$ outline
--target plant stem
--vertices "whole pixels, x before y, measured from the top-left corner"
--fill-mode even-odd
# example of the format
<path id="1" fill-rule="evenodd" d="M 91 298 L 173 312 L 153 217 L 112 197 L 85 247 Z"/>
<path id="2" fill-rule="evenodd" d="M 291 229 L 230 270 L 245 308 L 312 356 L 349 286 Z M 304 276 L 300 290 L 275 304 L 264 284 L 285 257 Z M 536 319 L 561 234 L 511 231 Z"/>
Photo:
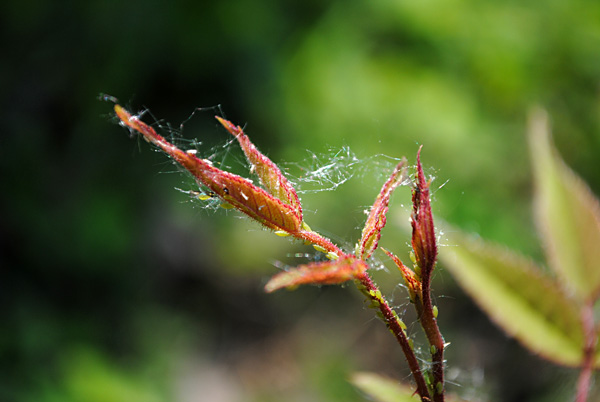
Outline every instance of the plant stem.
<path id="1" fill-rule="evenodd" d="M 367 294 L 378 306 L 383 316 L 385 322 L 389 329 L 396 338 L 402 349 L 417 386 L 417 390 L 422 402 L 430 402 L 431 400 L 429 391 L 422 372 L 417 359 L 397 316 L 393 311 L 383 296 L 378 288 L 373 282 L 368 274 L 364 272 L 358 279 L 365 288 Z"/>
<path id="2" fill-rule="evenodd" d="M 422 279 L 422 306 L 419 306 L 419 302 L 416 303 L 421 325 L 427 337 L 431 348 L 432 366 L 433 384 L 432 382 L 433 401 L 438 402 L 444 402 L 444 359 L 443 355 L 444 351 L 444 340 L 437 324 L 437 320 L 433 312 L 433 308 L 430 291 L 431 274 L 432 270 L 424 270 L 424 276 Z"/>
<path id="3" fill-rule="evenodd" d="M 301 230 L 303 231 L 291 234 L 298 239 L 306 241 L 319 246 L 323 248 L 329 252 L 334 252 L 340 257 L 345 254 L 342 250 L 328 239 L 320 235 L 319 233 L 307 230 Z"/>
<path id="4" fill-rule="evenodd" d="M 396 338 L 402 349 L 417 386 L 417 390 L 422 402 L 431 402 L 430 392 L 415 354 L 403 329 L 399 318 L 391 308 L 367 272 L 356 278 L 365 289 L 365 293 L 378 307 L 388 328 Z M 293 234 L 296 238 L 304 240 L 320 246 L 326 250 L 337 254 L 341 256 L 345 253 L 328 239 L 315 232 L 308 230 L 304 230 L 298 233 Z M 440 349 L 440 361 L 442 361 L 443 345 L 443 339 Z M 434 395 L 434 401 L 443 401 L 443 394 L 441 399 L 435 399 L 436 395 Z M 443 366 L 441 376 L 443 384 Z M 435 329 L 437 329 L 437 325 L 434 320 Z"/>
<path id="5" fill-rule="evenodd" d="M 585 343 L 583 361 L 581 370 L 577 384 L 576 397 L 575 402 L 585 402 L 587 401 L 591 383 L 591 378 L 593 372 L 597 339 L 594 322 L 594 312 L 593 308 L 594 304 L 593 300 L 585 303 L 582 309 L 582 319 L 585 339 Z"/>

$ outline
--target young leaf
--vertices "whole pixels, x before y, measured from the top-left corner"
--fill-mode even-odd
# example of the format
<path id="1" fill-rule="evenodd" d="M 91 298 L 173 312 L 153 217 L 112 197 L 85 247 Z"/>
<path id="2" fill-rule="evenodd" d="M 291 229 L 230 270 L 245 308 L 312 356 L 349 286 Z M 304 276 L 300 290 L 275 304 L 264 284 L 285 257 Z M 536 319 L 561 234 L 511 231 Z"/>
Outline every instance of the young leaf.
<path id="1" fill-rule="evenodd" d="M 410 386 L 404 385 L 395 380 L 384 377 L 374 373 L 360 372 L 352 374 L 351 382 L 362 391 L 373 397 L 376 402 L 416 402 L 420 400 L 419 396 L 415 392 Z"/>
<path id="2" fill-rule="evenodd" d="M 447 231 L 449 246 L 442 249 L 440 256 L 447 268 L 462 287 L 488 315 L 497 324 L 508 334 L 516 338 L 531 351 L 557 363 L 570 366 L 578 366 L 582 361 L 585 341 L 577 303 L 566 296 L 561 287 L 549 278 L 545 277 L 531 261 L 508 250 L 472 239 L 453 231 Z"/>
<path id="3" fill-rule="evenodd" d="M 361 238 L 357 252 L 357 256 L 364 260 L 370 257 L 377 247 L 381 235 L 381 231 L 386 223 L 386 215 L 391 195 L 394 190 L 404 179 L 406 168 L 406 160 L 402 159 L 398 164 L 392 173 L 389 179 L 384 184 L 371 209 L 362 232 Z"/>
<path id="4" fill-rule="evenodd" d="M 277 274 L 273 276 L 265 286 L 265 291 L 269 293 L 282 288 L 294 288 L 300 285 L 307 284 L 325 285 L 332 284 L 339 284 L 355 278 L 361 275 L 366 271 L 367 267 L 366 263 L 352 256 L 348 255 L 331 261 L 313 263 L 299 266 Z"/>
<path id="5" fill-rule="evenodd" d="M 394 262 L 396 264 L 404 279 L 410 295 L 411 301 L 415 304 L 417 296 L 419 298 L 423 297 L 422 296 L 422 286 L 420 281 L 412 270 L 405 266 L 397 256 L 387 250 L 382 248 L 382 249 Z"/>
<path id="6" fill-rule="evenodd" d="M 580 300 L 595 299 L 600 295 L 600 204 L 587 185 L 570 169 L 566 166 L 551 143 L 547 115 L 542 110 L 536 110 L 530 117 L 529 131 L 530 149 L 533 165 L 535 185 L 535 215 L 545 243 L 550 265 L 569 288 Z"/>
<path id="7" fill-rule="evenodd" d="M 219 117 L 215 116 L 220 123 L 237 139 L 249 162 L 265 188 L 270 193 L 283 202 L 293 207 L 302 220 L 302 210 L 298 196 L 294 188 L 291 184 L 284 176 L 276 164 L 259 151 L 245 134 L 240 126 L 236 126 L 229 121 Z"/>
<path id="8" fill-rule="evenodd" d="M 423 279 L 424 284 L 429 282 L 437 257 L 437 244 L 431 207 L 431 203 L 429 193 L 429 182 L 426 182 L 420 159 L 421 147 L 418 152 L 417 157 L 417 164 L 416 181 L 412 199 L 413 203 L 413 211 L 411 216 L 412 236 L 412 245 L 417 264 L 421 271 L 420 275 Z"/>
<path id="9" fill-rule="evenodd" d="M 183 151 L 167 141 L 161 136 L 157 134 L 153 128 L 144 123 L 137 117 L 133 116 L 119 105 L 115 105 L 115 112 L 124 125 L 139 132 L 149 142 L 155 144 L 190 172 L 195 178 L 223 201 L 267 227 L 274 230 L 280 230 L 291 233 L 298 233 L 301 229 L 302 219 L 294 208 L 269 194 L 263 189 L 254 185 L 248 180 L 237 175 L 223 171 L 213 166 L 210 161 L 197 158 L 194 154 Z"/>

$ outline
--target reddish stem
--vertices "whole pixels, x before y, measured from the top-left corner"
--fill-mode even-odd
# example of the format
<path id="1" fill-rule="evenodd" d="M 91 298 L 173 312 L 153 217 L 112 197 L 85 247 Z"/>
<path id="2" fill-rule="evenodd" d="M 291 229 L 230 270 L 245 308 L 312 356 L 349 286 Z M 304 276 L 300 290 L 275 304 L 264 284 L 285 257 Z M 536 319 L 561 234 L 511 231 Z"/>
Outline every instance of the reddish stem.
<path id="1" fill-rule="evenodd" d="M 328 239 L 315 232 L 307 230 L 302 230 L 291 235 L 299 239 L 304 240 L 317 245 L 323 248 L 329 252 L 335 253 L 340 257 L 345 254 L 342 250 Z"/>
<path id="2" fill-rule="evenodd" d="M 419 306 L 419 302 L 416 303 L 421 325 L 428 339 L 429 344 L 433 347 L 431 351 L 432 363 L 433 387 L 433 401 L 440 402 L 444 401 L 444 352 L 444 340 L 437 324 L 437 320 L 433 312 L 433 308 L 430 291 L 431 273 L 434 269 L 425 269 L 422 281 L 422 306 Z"/>
<path id="3" fill-rule="evenodd" d="M 378 297 L 374 295 L 381 294 L 378 288 L 373 282 L 366 272 L 357 278 L 366 289 L 366 292 L 378 306 L 382 314 L 386 324 L 396 338 L 402 349 L 417 386 L 417 390 L 422 402 L 430 402 L 431 400 L 427 385 L 417 359 L 411 346 L 396 316 L 383 296 Z"/>
<path id="4" fill-rule="evenodd" d="M 594 322 L 594 318 L 593 301 L 589 301 L 584 304 L 582 311 L 582 318 L 585 340 L 583 363 L 577 384 L 576 397 L 575 402 L 585 402 L 587 401 L 591 383 L 591 379 L 594 367 L 595 354 L 597 339 Z"/>

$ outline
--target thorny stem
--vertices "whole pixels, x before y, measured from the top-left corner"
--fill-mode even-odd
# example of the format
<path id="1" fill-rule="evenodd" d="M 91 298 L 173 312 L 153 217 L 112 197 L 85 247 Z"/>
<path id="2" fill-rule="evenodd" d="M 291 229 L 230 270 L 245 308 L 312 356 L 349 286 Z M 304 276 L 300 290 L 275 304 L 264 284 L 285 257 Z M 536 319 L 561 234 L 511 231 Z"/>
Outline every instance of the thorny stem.
<path id="1" fill-rule="evenodd" d="M 432 400 L 425 380 L 417 359 L 396 313 L 394 312 L 368 274 L 366 272 L 356 278 L 365 289 L 365 293 L 378 307 L 387 326 L 399 343 L 402 349 L 417 386 L 417 392 L 421 398 L 421 402 L 431 402 Z M 340 256 L 344 255 L 343 251 L 328 239 L 322 236 L 318 233 L 310 230 L 303 230 L 292 235 L 295 237 L 307 241 L 320 246 L 329 252 L 333 252 Z M 429 310 L 442 345 L 439 349 L 439 361 L 443 361 L 443 342 L 433 315 L 429 296 Z M 435 373 L 436 360 L 434 360 L 434 377 L 437 385 L 437 379 L 440 377 L 443 385 L 443 366 L 439 365 L 442 371 L 441 376 Z M 443 401 L 443 390 L 441 395 L 437 395 L 434 387 L 434 401 Z"/>
<path id="2" fill-rule="evenodd" d="M 583 362 L 580 374 L 577 383 L 576 402 L 587 402 L 594 365 L 594 361 L 597 339 L 594 322 L 593 300 L 585 303 L 582 309 L 582 318 L 585 340 Z"/>
<path id="3" fill-rule="evenodd" d="M 433 381 L 432 385 L 433 395 L 433 402 L 444 402 L 444 340 L 437 324 L 437 320 L 433 312 L 433 308 L 430 291 L 430 284 L 431 280 L 430 275 L 432 270 L 425 270 L 422 280 L 422 305 L 419 309 L 419 303 L 417 303 L 420 322 L 431 346 L 432 368 Z"/>
<path id="4" fill-rule="evenodd" d="M 444 361 L 443 357 L 444 347 L 444 341 L 438 327 L 431 299 L 431 280 L 437 257 L 437 246 L 429 193 L 430 182 L 426 182 L 420 159 L 421 146 L 417 154 L 417 170 L 415 187 L 413 191 L 413 213 L 411 217 L 411 225 L 413 229 L 412 238 L 412 244 L 415 255 L 416 263 L 420 269 L 421 281 L 421 292 L 416 299 L 415 303 L 421 325 L 430 344 L 431 362 L 431 379 L 430 388 L 435 402 L 444 402 Z"/>
<path id="5" fill-rule="evenodd" d="M 393 311 L 377 287 L 366 272 L 357 278 L 361 285 L 365 287 L 367 295 L 377 304 L 383 316 L 384 321 L 389 329 L 396 338 L 402 349 L 417 386 L 417 390 L 422 402 L 430 402 L 431 400 L 429 391 L 418 361 L 397 316 Z"/>

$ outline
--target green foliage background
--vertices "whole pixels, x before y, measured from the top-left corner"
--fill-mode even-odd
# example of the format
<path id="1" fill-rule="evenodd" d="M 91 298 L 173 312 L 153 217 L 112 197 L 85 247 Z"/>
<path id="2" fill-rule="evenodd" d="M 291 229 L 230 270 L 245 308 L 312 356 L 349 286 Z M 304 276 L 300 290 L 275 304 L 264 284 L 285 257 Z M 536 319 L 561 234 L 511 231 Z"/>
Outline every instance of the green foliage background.
<path id="1" fill-rule="evenodd" d="M 196 108 L 221 104 L 227 119 L 246 125 L 249 136 L 275 161 L 310 163 L 309 150 L 318 154 L 347 145 L 363 163 L 361 173 L 335 191 L 303 194 L 307 223 L 351 247 L 364 217 L 362 210 L 372 202 L 386 174 L 377 171 L 389 157 L 407 156 L 412 162 L 419 145 L 424 144 L 423 161 L 441 188 L 433 193 L 437 217 L 538 258 L 542 255 L 531 219 L 531 173 L 526 149 L 525 117 L 534 103 L 547 108 L 552 119 L 555 142 L 564 158 L 600 194 L 600 3 L 591 0 L 516 2 L 435 0 L 313 1 L 75 1 L 9 0 L 0 4 L 0 33 L 4 42 L 0 76 L 3 130 L 0 140 L 1 203 L 0 216 L 0 312 L 0 401 L 360 401 L 363 397 L 346 382 L 353 370 L 371 370 L 406 380 L 407 372 L 399 350 L 354 289 L 310 288 L 264 296 L 262 287 L 277 261 L 294 264 L 307 261 L 292 254 L 312 251 L 264 232 L 249 222 L 202 209 L 173 188 L 191 186 L 163 157 L 143 143 L 128 140 L 125 131 L 114 124 L 110 104 L 96 100 L 101 91 L 115 96 L 135 110 L 150 109 L 149 122 L 159 119 L 177 129 Z M 495 401 L 563 401 L 573 388 L 574 372 L 546 364 L 507 338 L 471 304 L 441 267 L 435 282 L 442 331 L 452 344 L 447 355 L 455 392 Z M 381 245 L 406 254 L 408 191 L 397 192 Z M 230 139 L 212 120 L 213 110 L 196 113 L 180 136 L 201 140 L 200 154 Z M 402 312 L 407 302 L 398 274 L 392 270 L 377 275 Z M 235 151 L 223 162 L 235 165 Z"/>

